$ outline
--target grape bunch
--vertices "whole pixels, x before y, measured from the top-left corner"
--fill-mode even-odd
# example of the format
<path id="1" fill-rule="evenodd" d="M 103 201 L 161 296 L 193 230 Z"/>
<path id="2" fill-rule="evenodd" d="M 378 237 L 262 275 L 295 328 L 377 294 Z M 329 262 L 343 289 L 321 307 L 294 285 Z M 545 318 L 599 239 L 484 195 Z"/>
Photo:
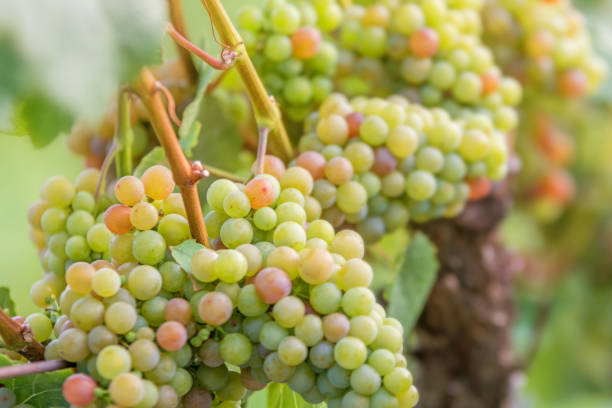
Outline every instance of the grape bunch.
<path id="1" fill-rule="evenodd" d="M 348 8 L 338 35 L 341 48 L 337 71 L 337 81 L 341 90 L 350 96 L 387 96 L 401 93 L 413 100 L 427 106 L 441 106 L 454 117 L 460 117 L 473 112 L 484 112 L 490 117 L 497 130 L 510 131 L 517 125 L 517 115 L 513 107 L 520 101 L 521 88 L 514 79 L 504 77 L 494 62 L 492 53 L 481 41 L 480 0 L 457 2 L 442 0 L 415 0 L 411 1 L 377 1 L 365 6 L 357 5 Z"/>
<path id="2" fill-rule="evenodd" d="M 357 97 L 349 101 L 343 95 L 333 94 L 305 121 L 305 134 L 299 142 L 301 153 L 295 163 L 309 170 L 315 180 L 312 194 L 323 207 L 322 217 L 337 227 L 343 224 L 353 224 L 367 242 L 375 242 L 387 232 L 406 226 L 408 221 L 422 222 L 441 217 L 453 217 L 461 212 L 467 200 L 481 198 L 489 192 L 491 182 L 506 177 L 508 149 L 504 134 L 497 130 L 488 115 L 474 113 L 461 120 L 454 120 L 441 108 L 426 108 L 397 96 L 386 99 Z"/>
<path id="3" fill-rule="evenodd" d="M 271 382 L 283 382 L 311 403 L 327 401 L 330 407 L 374 406 L 413 407 L 419 398 L 402 354 L 404 334 L 400 322 L 387 316 L 368 287 L 374 277 L 371 266 L 363 260 L 365 241 L 353 230 L 335 231 L 330 222 L 320 219 L 321 205 L 311 195 L 315 182 L 311 172 L 300 166 L 287 167 L 276 156 L 263 157 L 263 172 L 242 185 L 222 178 L 208 186 L 206 224 L 215 249 L 201 247 L 193 251 L 187 266 L 176 263 L 168 247 L 179 246 L 191 237 L 181 196 L 175 193 L 171 171 L 159 164 L 146 170 L 141 177 L 124 176 L 111 186 L 116 202 L 97 212 L 96 205 L 90 211 L 92 221 L 80 232 L 86 236 L 97 225 L 104 229 L 103 239 L 93 241 L 96 255 L 65 259 L 63 279 L 51 271 L 63 288 L 36 300 L 39 306 L 48 306 L 46 311 L 15 320 L 30 327 L 36 340 L 45 344 L 45 359 L 60 358 L 77 364 L 77 373 L 69 377 L 62 386 L 65 399 L 74 407 L 205 408 L 213 406 L 236 407 L 251 393 Z M 75 197 L 84 187 L 80 176 L 75 186 L 62 178 L 53 178 L 44 185 L 42 199 L 52 207 L 41 210 L 42 252 L 51 251 L 51 238 L 46 212 L 55 207 L 69 218 L 82 209 Z M 98 172 L 93 171 L 88 189 L 95 188 Z M 63 221 L 57 231 L 70 230 Z"/>
<path id="4" fill-rule="evenodd" d="M 267 90 L 275 97 L 284 113 L 293 121 L 300 121 L 333 90 L 332 78 L 334 74 L 337 61 L 337 49 L 328 34 L 340 25 L 343 15 L 342 8 L 333 0 L 268 0 L 263 8 L 248 5 L 241 9 L 238 15 L 238 25 L 247 49 L 252 58 L 258 72 L 263 73 L 262 79 Z"/>
<path id="5" fill-rule="evenodd" d="M 103 206 L 110 204 L 106 196 L 101 196 L 97 203 L 94 196 L 100 174 L 97 169 L 87 168 L 80 173 L 74 183 L 62 176 L 54 176 L 46 181 L 41 190 L 41 198 L 30 206 L 28 213 L 28 219 L 30 226 L 30 236 L 33 243 L 38 250 L 42 265 L 45 272 L 42 280 L 35 283 L 30 290 L 33 303 L 40 307 L 47 307 L 53 298 L 57 299 L 65 286 L 65 270 L 71 263 L 79 261 L 93 261 L 102 258 L 113 235 L 104 224 L 100 212 L 104 210 Z"/>
<path id="6" fill-rule="evenodd" d="M 570 1 L 554 1 L 532 0 L 525 1 L 505 0 L 488 0 L 482 14 L 484 36 L 504 71 L 516 77 L 526 85 L 570 98 L 578 98 L 596 92 L 605 77 L 607 69 L 605 62 L 593 51 L 583 15 L 573 7 Z"/>

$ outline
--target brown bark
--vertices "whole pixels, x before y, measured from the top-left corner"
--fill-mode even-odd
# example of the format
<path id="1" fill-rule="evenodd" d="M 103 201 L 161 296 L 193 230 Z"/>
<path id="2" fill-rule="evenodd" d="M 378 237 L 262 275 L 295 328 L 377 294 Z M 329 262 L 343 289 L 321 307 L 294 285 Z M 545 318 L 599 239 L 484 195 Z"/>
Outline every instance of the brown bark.
<path id="1" fill-rule="evenodd" d="M 438 278 L 416 328 L 419 344 L 414 356 L 420 364 L 419 390 L 423 400 L 418 406 L 425 408 L 491 408 L 507 406 L 512 378 L 517 366 L 511 344 L 510 332 L 515 313 L 512 278 L 520 260 L 500 243 L 496 230 L 511 205 L 511 195 L 507 183 L 502 183 L 486 198 L 469 204 L 463 214 L 455 220 L 439 220 L 427 224 L 422 228 L 438 248 L 440 267 Z"/>

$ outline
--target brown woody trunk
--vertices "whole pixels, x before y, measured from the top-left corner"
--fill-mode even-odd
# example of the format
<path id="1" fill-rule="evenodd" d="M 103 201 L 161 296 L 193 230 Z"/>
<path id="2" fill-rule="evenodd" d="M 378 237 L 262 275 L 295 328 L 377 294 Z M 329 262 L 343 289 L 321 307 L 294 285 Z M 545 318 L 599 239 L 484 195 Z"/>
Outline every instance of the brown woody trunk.
<path id="1" fill-rule="evenodd" d="M 442 220 L 429 223 L 422 228 L 438 248 L 440 267 L 438 278 L 416 328 L 419 344 L 414 356 L 420 364 L 419 387 L 422 408 L 495 408 L 507 406 L 516 362 L 511 345 L 510 332 L 515 310 L 512 281 L 513 273 L 516 269 L 518 258 L 509 252 L 499 241 L 496 231 L 499 224 L 506 214 L 511 202 L 511 195 L 507 184 L 499 184 L 488 197 L 468 205 L 462 216 L 454 220 Z"/>

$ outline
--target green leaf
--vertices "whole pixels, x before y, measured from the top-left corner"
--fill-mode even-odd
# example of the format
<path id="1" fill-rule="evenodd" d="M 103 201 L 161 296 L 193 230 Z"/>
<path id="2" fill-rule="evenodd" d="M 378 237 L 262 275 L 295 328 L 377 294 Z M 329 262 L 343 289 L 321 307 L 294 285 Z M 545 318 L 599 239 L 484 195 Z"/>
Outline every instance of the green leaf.
<path id="1" fill-rule="evenodd" d="M 406 334 L 410 333 L 423 308 L 435 281 L 437 275 L 438 265 L 435 247 L 423 233 L 416 233 L 405 252 L 404 260 L 394 283 L 391 287 L 388 298 L 389 302 L 388 314 L 396 318 L 402 323 Z"/>
<path id="2" fill-rule="evenodd" d="M 15 393 L 17 404 L 29 404 L 37 408 L 50 408 L 67 407 L 70 405 L 63 399 L 62 392 L 62 385 L 65 379 L 74 373 L 73 369 L 67 368 L 61 370 L 1 380 L 0 382 Z M 0 355 L 0 366 L 4 366 L 20 364 L 1 354 Z"/>
<path id="3" fill-rule="evenodd" d="M 0 307 L 7 312 L 11 316 L 16 316 L 15 304 L 10 295 L 10 288 L 3 286 L 0 289 Z"/>
<path id="4" fill-rule="evenodd" d="M 181 147 L 184 153 L 188 158 L 192 156 L 192 150 L 198 143 L 199 137 L 202 127 L 201 123 L 197 120 L 192 123 L 191 127 L 185 136 L 180 138 L 179 141 Z"/>
<path id="5" fill-rule="evenodd" d="M 214 70 L 209 65 L 204 65 L 201 73 L 197 92 L 192 102 L 186 107 L 184 111 L 181 125 L 178 131 L 181 147 L 186 156 L 190 157 L 192 154 L 192 150 L 198 143 L 200 132 L 202 128 L 201 124 L 197 119 L 202 109 L 202 101 L 204 97 L 208 83 L 210 82 Z"/>
<path id="6" fill-rule="evenodd" d="M 141 177 L 142 175 L 149 167 L 160 164 L 165 164 L 166 162 L 165 152 L 161 146 L 157 146 L 144 156 L 132 174 L 137 177 Z"/>
<path id="7" fill-rule="evenodd" d="M 94 123 L 104 114 L 107 105 L 119 88 L 132 79 L 142 66 L 159 62 L 165 22 L 167 18 L 166 2 L 162 0 L 113 0 L 90 2 L 75 0 L 24 0 L 0 2 L 0 62 L 0 127 L 3 133 L 16 134 L 27 130 L 36 146 L 44 146 L 63 131 L 68 130 L 75 117 Z"/>
<path id="8" fill-rule="evenodd" d="M 301 396 L 290 389 L 287 385 L 278 383 L 270 383 L 267 387 L 267 408 L 324 408 L 328 406 L 324 403 L 313 405 L 305 401 Z"/>
<path id="9" fill-rule="evenodd" d="M 174 259 L 184 270 L 191 274 L 191 259 L 196 252 L 201 249 L 205 248 L 204 246 L 195 241 L 195 239 L 191 239 L 186 241 L 185 241 L 178 245 L 171 248 L 171 252 Z"/>

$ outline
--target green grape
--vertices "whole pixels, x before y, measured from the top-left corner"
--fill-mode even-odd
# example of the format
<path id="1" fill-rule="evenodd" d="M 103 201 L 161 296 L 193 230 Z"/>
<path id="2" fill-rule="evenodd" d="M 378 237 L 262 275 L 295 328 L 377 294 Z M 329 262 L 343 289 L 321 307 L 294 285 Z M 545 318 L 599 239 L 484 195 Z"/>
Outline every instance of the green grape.
<path id="1" fill-rule="evenodd" d="M 409 174 L 406 180 L 406 192 L 409 197 L 415 200 L 420 201 L 428 199 L 434 194 L 436 185 L 435 177 L 429 172 L 422 170 L 415 170 Z"/>
<path id="2" fill-rule="evenodd" d="M 407 369 L 400 367 L 394 367 L 390 372 L 385 375 L 383 380 L 384 386 L 388 392 L 393 395 L 398 396 L 405 393 L 409 391 L 410 387 L 412 386 L 413 380 L 411 373 Z"/>
<path id="3" fill-rule="evenodd" d="M 394 355 L 391 351 L 381 348 L 371 352 L 368 358 L 368 364 L 374 368 L 381 376 L 385 376 L 393 370 L 396 364 L 396 360 Z"/>
<path id="4" fill-rule="evenodd" d="M 324 315 L 332 313 L 338 310 L 340 306 L 342 298 L 342 293 L 338 287 L 333 283 L 328 282 L 312 287 L 310 295 L 310 302 L 313 309 L 319 313 Z"/>
<path id="5" fill-rule="evenodd" d="M 137 314 L 135 308 L 130 304 L 123 302 L 116 302 L 108 307 L 104 315 L 104 321 L 107 327 L 112 331 L 118 334 L 125 334 L 132 330 L 136 324 L 137 318 Z"/>
<path id="6" fill-rule="evenodd" d="M 274 245 L 278 247 L 281 246 L 288 246 L 296 250 L 300 250 L 305 246 L 306 238 L 306 233 L 301 225 L 292 221 L 287 221 L 278 225 L 274 231 L 273 236 Z"/>
<path id="7" fill-rule="evenodd" d="M 351 388 L 362 395 L 372 395 L 381 387 L 381 378 L 375 369 L 365 363 L 350 374 L 350 380 Z"/>
<path id="8" fill-rule="evenodd" d="M 242 218 L 246 216 L 249 212 L 251 208 L 251 204 L 249 199 L 246 194 L 239 190 L 235 190 L 227 194 L 223 202 L 223 208 L 226 214 L 233 218 Z"/>
<path id="9" fill-rule="evenodd" d="M 236 249 L 243 254 L 247 261 L 247 272 L 246 276 L 252 276 L 256 274 L 261 268 L 263 263 L 263 257 L 261 252 L 255 245 L 249 244 L 243 244 Z"/>
<path id="10" fill-rule="evenodd" d="M 40 313 L 35 313 L 30 315 L 25 319 L 25 323 L 29 325 L 33 333 L 35 340 L 39 342 L 44 342 L 52 335 L 53 329 L 51 322 L 48 317 L 44 314 Z"/>
<path id="11" fill-rule="evenodd" d="M 104 319 L 104 306 L 102 302 L 92 297 L 87 296 L 77 300 L 73 305 L 70 311 L 70 318 L 74 326 L 85 331 L 88 331 L 103 323 Z"/>
<path id="12" fill-rule="evenodd" d="M 336 364 L 329 368 L 326 374 L 329 381 L 335 388 L 343 389 L 347 388 L 350 384 L 350 380 L 351 372 L 343 368 Z"/>
<path id="13" fill-rule="evenodd" d="M 114 236 L 111 240 L 109 246 L 109 253 L 112 259 L 119 264 L 124 264 L 130 262 L 136 262 L 132 252 L 132 247 L 134 238 L 134 234 L 128 233 Z"/>
<path id="14" fill-rule="evenodd" d="M 370 407 L 370 399 L 355 392 L 356 391 L 352 391 L 352 390 L 345 394 L 342 400 L 341 408 L 366 408 Z"/>
<path id="15" fill-rule="evenodd" d="M 65 176 L 53 176 L 45 182 L 41 190 L 41 194 L 42 198 L 54 206 L 62 208 L 69 206 L 73 199 L 76 193 L 75 188 L 71 182 Z"/>
<path id="16" fill-rule="evenodd" d="M 305 77 L 295 76 L 297 77 L 291 77 L 286 83 L 283 91 L 283 95 L 289 104 L 298 105 L 306 104 L 310 102 L 313 96 L 313 88 L 310 81 Z"/>
<path id="17" fill-rule="evenodd" d="M 91 283 L 92 289 L 95 293 L 102 297 L 108 298 L 114 296 L 119 290 L 121 286 L 121 279 L 118 273 L 114 270 L 110 268 L 101 268 L 94 273 Z"/>
<path id="18" fill-rule="evenodd" d="M 280 342 L 284 338 L 288 335 L 288 331 L 280 326 L 275 322 L 270 321 L 265 323 L 262 327 L 260 331 L 259 337 L 259 341 L 266 349 L 271 350 L 276 350 Z"/>
<path id="19" fill-rule="evenodd" d="M 184 396 L 192 388 L 193 384 L 193 379 L 190 373 L 186 370 L 182 368 L 178 368 L 175 375 L 169 384 L 169 385 L 173 387 L 179 397 Z"/>
<path id="20" fill-rule="evenodd" d="M 177 368 L 176 363 L 173 358 L 166 354 L 161 354 L 159 361 L 155 367 L 151 370 L 145 372 L 145 377 L 150 380 L 157 384 L 166 384 L 170 382 L 175 375 Z"/>
<path id="21" fill-rule="evenodd" d="M 430 173 L 436 173 L 441 170 L 442 166 L 443 166 L 444 158 L 441 151 L 434 147 L 426 146 L 419 150 L 416 156 L 416 162 L 415 162 L 417 169 L 429 172 Z"/>
<path id="22" fill-rule="evenodd" d="M 287 221 L 292 221 L 303 226 L 306 222 L 306 214 L 302 206 L 293 202 L 287 202 L 279 205 L 278 206 L 275 211 L 277 216 L 277 223 L 280 224 Z"/>
<path id="23" fill-rule="evenodd" d="M 263 52 L 266 58 L 274 62 L 278 62 L 283 61 L 289 58 L 291 54 L 292 50 L 292 46 L 289 37 L 279 34 L 275 34 L 268 37 L 265 42 Z"/>
<path id="24" fill-rule="evenodd" d="M 220 353 L 224 360 L 230 364 L 239 365 L 245 364 L 251 358 L 252 348 L 250 340 L 243 334 L 239 333 L 232 333 L 224 337 L 220 345 Z"/>
<path id="25" fill-rule="evenodd" d="M 367 193 L 364 187 L 359 183 L 355 181 L 349 181 L 349 182 L 340 186 L 337 191 L 337 206 L 346 213 L 352 214 L 361 210 L 367 204 Z"/>
<path id="26" fill-rule="evenodd" d="M 159 272 L 162 278 L 162 290 L 169 292 L 178 292 L 183 286 L 186 276 L 185 272 L 182 269 L 176 262 L 169 261 L 162 264 L 159 268 Z"/>
<path id="27" fill-rule="evenodd" d="M 134 406 L 140 403 L 144 399 L 145 389 L 144 383 L 142 379 L 136 375 L 131 373 L 121 373 L 112 379 L 109 389 L 111 399 L 118 404 L 125 406 Z"/>
<path id="28" fill-rule="evenodd" d="M 389 326 L 383 326 L 379 328 L 376 339 L 370 346 L 371 348 L 375 350 L 383 348 L 395 353 L 399 352 L 402 348 L 403 343 L 401 334 L 395 327 Z"/>
<path id="29" fill-rule="evenodd" d="M 311 347 L 319 343 L 323 338 L 323 328 L 321 320 L 317 315 L 308 315 L 304 316 L 302 320 L 298 322 L 295 326 L 295 336 L 301 340 L 306 346 Z"/>
<path id="30" fill-rule="evenodd" d="M 88 333 L 88 346 L 91 351 L 97 354 L 104 348 L 107 346 L 116 344 L 118 343 L 118 339 L 117 335 L 110 330 L 105 326 L 101 325 L 94 328 Z"/>
<path id="31" fill-rule="evenodd" d="M 129 345 L 129 351 L 134 369 L 144 372 L 154 369 L 160 361 L 161 355 L 159 350 L 153 341 L 146 339 L 139 339 Z"/>
<path id="32" fill-rule="evenodd" d="M 343 310 L 348 316 L 352 317 L 360 315 L 368 315 L 371 311 L 375 302 L 374 294 L 368 288 L 360 287 L 353 287 L 344 293 L 341 304 Z"/>
<path id="33" fill-rule="evenodd" d="M 303 363 L 295 367 L 294 373 L 288 381 L 287 384 L 293 391 L 302 394 L 306 392 L 312 388 L 315 384 L 315 376 L 311 368 L 307 364 Z"/>
<path id="34" fill-rule="evenodd" d="M 141 314 L 147 321 L 151 326 L 156 327 L 160 326 L 166 320 L 165 313 L 165 309 L 169 301 L 165 298 L 160 296 L 156 296 L 144 302 L 141 307 Z"/>
<path id="35" fill-rule="evenodd" d="M 147 300 L 156 296 L 161 289 L 162 283 L 162 279 L 157 269 L 147 265 L 142 265 L 134 268 L 129 274 L 127 281 L 127 287 L 128 289 L 136 299 L 143 300 Z"/>
<path id="36" fill-rule="evenodd" d="M 258 7 L 252 6 L 244 6 L 239 10 L 238 15 L 238 19 L 239 25 L 243 28 L 257 32 L 262 28 L 264 21 L 264 17 L 261 11 Z"/>
<path id="37" fill-rule="evenodd" d="M 68 216 L 66 223 L 66 228 L 67 232 L 71 235 L 77 235 L 86 236 L 89 229 L 94 225 L 95 221 L 93 216 L 89 212 L 82 210 L 77 210 Z"/>
<path id="38" fill-rule="evenodd" d="M 396 197 L 401 196 L 405 189 L 405 177 L 401 172 L 397 171 L 393 171 L 381 178 L 381 193 L 388 197 Z"/>
<path id="39" fill-rule="evenodd" d="M 101 376 L 107 379 L 112 379 L 121 374 L 129 372 L 132 366 L 132 361 L 130 353 L 124 348 L 118 345 L 109 345 L 101 350 L 96 359 L 96 369 Z"/>
<path id="40" fill-rule="evenodd" d="M 156 265 L 162 261 L 166 252 L 166 242 L 161 234 L 155 231 L 149 230 L 147 231 L 142 231 L 135 235 L 132 245 L 132 252 L 137 261 L 146 265 Z"/>
<path id="41" fill-rule="evenodd" d="M 288 296 L 279 300 L 274 306 L 272 311 L 272 315 L 275 321 L 283 328 L 293 328 L 300 321 L 304 318 L 305 312 L 305 307 L 303 302 L 298 298 L 294 296 Z"/>
<path id="42" fill-rule="evenodd" d="M 94 251 L 103 253 L 108 251 L 111 240 L 113 237 L 113 233 L 107 228 L 105 224 L 101 223 L 92 226 L 87 232 L 86 238 L 88 246 Z"/>
<path id="43" fill-rule="evenodd" d="M 219 253 L 214 263 L 214 270 L 219 279 L 223 282 L 232 283 L 237 282 L 243 278 L 246 274 L 248 269 L 248 264 L 246 259 L 241 252 L 234 250 L 224 250 Z"/>
<path id="44" fill-rule="evenodd" d="M 293 375 L 295 371 L 295 367 L 284 364 L 281 360 L 277 352 L 273 352 L 267 356 L 264 360 L 263 367 L 264 372 L 266 376 L 270 381 L 277 382 L 285 382 L 289 380 Z"/>
<path id="45" fill-rule="evenodd" d="M 221 211 L 211 210 L 205 217 L 205 222 L 209 236 L 214 239 L 218 238 L 220 234 L 221 227 L 225 221 L 229 218 L 225 213 Z"/>
<path id="46" fill-rule="evenodd" d="M 216 391 L 224 387 L 227 383 L 229 379 L 229 373 L 227 368 L 224 364 L 217 367 L 209 367 L 202 365 L 198 367 L 197 374 L 198 382 L 207 389 L 212 391 Z"/>
<path id="47" fill-rule="evenodd" d="M 313 194 L 314 198 L 318 200 L 321 204 L 322 208 L 328 208 L 335 204 L 336 199 L 336 195 L 337 189 L 333 184 L 326 180 L 322 179 L 314 182 L 313 190 Z"/>
<path id="48" fill-rule="evenodd" d="M 277 213 L 272 208 L 268 207 L 264 207 L 255 211 L 253 217 L 254 226 L 263 231 L 268 231 L 274 228 L 277 224 Z M 280 195 L 279 200 L 280 202 Z"/>
<path id="49" fill-rule="evenodd" d="M 234 218 L 226 220 L 223 224 L 220 231 L 220 236 L 224 245 L 229 248 L 235 248 L 240 245 L 250 243 L 253 239 L 253 229 L 250 222 L 242 218 Z"/>
<path id="50" fill-rule="evenodd" d="M 365 361 L 367 357 L 367 350 L 362 341 L 354 337 L 347 336 L 341 339 L 334 347 L 334 358 L 338 365 L 348 370 L 353 370 L 361 366 Z"/>
<path id="51" fill-rule="evenodd" d="M 76 235 L 70 237 L 66 242 L 65 251 L 67 256 L 71 259 L 75 261 L 83 261 L 88 259 L 91 253 L 91 251 L 87 243 L 87 240 L 82 236 Z"/>
<path id="52" fill-rule="evenodd" d="M 177 214 L 168 214 L 159 221 L 158 227 L 158 231 L 164 239 L 165 243 L 170 246 L 175 246 L 190 238 L 191 237 L 188 220 L 183 215 Z"/>
<path id="53" fill-rule="evenodd" d="M 281 362 L 289 366 L 296 366 L 304 362 L 307 356 L 308 352 L 307 346 L 298 338 L 293 336 L 287 336 L 281 340 L 278 346 L 278 357 Z"/>
<path id="54" fill-rule="evenodd" d="M 319 343 L 310 349 L 309 354 L 309 360 L 312 365 L 317 368 L 322 369 L 326 369 L 330 367 L 334 364 L 334 346 L 328 342 L 324 341 Z"/>
<path id="55" fill-rule="evenodd" d="M 243 314 L 248 317 L 256 317 L 262 315 L 268 309 L 268 305 L 261 300 L 257 294 L 254 285 L 247 285 L 241 289 L 238 297 L 237 306 L 238 310 Z"/>
<path id="56" fill-rule="evenodd" d="M 300 14 L 297 8 L 290 4 L 282 4 L 272 9 L 269 17 L 270 19 L 270 25 L 273 30 L 282 34 L 291 34 L 298 29 L 300 22 Z"/>
<path id="57" fill-rule="evenodd" d="M 308 225 L 306 229 L 306 233 L 307 239 L 319 238 L 322 239 L 330 245 L 335 235 L 334 227 L 327 221 L 318 219 L 313 221 Z"/>
<path id="58" fill-rule="evenodd" d="M 223 214 L 224 212 L 223 203 L 225 198 L 230 192 L 239 190 L 236 184 L 229 180 L 225 179 L 218 179 L 210 185 L 207 191 L 206 196 L 206 201 L 215 211 Z"/>

